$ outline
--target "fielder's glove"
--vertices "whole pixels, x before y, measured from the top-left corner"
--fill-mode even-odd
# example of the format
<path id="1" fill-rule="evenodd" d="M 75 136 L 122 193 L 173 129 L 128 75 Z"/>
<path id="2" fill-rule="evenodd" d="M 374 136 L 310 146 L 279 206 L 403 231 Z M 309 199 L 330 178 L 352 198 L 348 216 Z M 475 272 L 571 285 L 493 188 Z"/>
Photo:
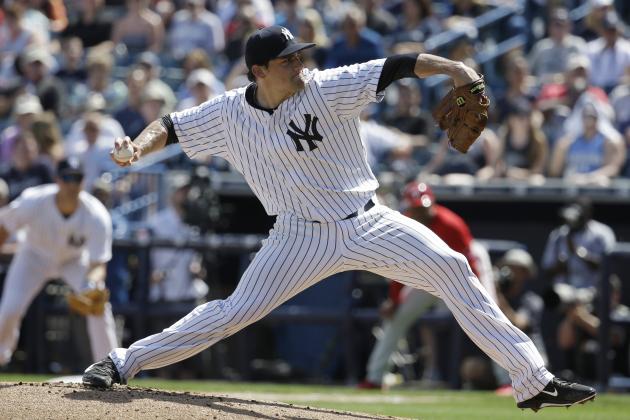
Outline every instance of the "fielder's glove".
<path id="1" fill-rule="evenodd" d="M 99 316 L 104 313 L 105 305 L 108 302 L 110 294 L 108 289 L 90 289 L 77 293 L 70 292 L 66 295 L 66 299 L 68 306 L 72 312 L 74 312 L 84 316 Z"/>
<path id="2" fill-rule="evenodd" d="M 484 93 L 486 87 L 482 76 L 481 78 L 469 84 L 452 89 L 439 103 L 433 113 L 434 119 L 442 130 L 446 130 L 450 145 L 461 153 L 466 153 L 470 147 L 479 136 L 487 124 L 488 116 L 489 99 Z"/>

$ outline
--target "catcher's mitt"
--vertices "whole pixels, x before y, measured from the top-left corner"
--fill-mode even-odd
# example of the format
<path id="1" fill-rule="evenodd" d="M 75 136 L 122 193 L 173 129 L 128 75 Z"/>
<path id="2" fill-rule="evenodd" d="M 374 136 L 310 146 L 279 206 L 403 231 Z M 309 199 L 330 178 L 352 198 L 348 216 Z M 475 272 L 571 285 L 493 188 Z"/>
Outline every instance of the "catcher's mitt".
<path id="1" fill-rule="evenodd" d="M 454 88 L 442 99 L 433 112 L 433 116 L 441 129 L 446 131 L 451 146 L 462 153 L 466 153 L 470 147 L 479 136 L 487 124 L 488 116 L 488 109 L 490 102 L 488 98 L 484 93 L 485 89 L 485 84 L 482 77 L 474 82 L 460 87 Z"/>
<path id="2" fill-rule="evenodd" d="M 76 293 L 71 292 L 66 295 L 67 304 L 71 311 L 84 316 L 96 315 L 97 316 L 104 314 L 105 304 L 108 302 L 110 294 L 108 289 L 91 289 Z"/>

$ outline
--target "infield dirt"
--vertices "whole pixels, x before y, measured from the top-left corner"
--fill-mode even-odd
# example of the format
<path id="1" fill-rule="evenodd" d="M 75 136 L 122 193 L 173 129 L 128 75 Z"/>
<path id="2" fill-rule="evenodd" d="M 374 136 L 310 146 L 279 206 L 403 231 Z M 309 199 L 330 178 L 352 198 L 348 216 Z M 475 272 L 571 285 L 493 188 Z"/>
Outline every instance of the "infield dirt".
<path id="1" fill-rule="evenodd" d="M 255 400 L 227 395 L 167 391 L 125 386 L 116 386 L 109 390 L 86 388 L 79 384 L 57 383 L 28 383 L 24 382 L 12 383 L 0 383 L 0 418 L 5 419 L 188 419 L 305 419 L 347 420 L 378 419 L 392 419 L 394 417 L 344 412 L 328 409 L 293 405 L 280 402 Z"/>

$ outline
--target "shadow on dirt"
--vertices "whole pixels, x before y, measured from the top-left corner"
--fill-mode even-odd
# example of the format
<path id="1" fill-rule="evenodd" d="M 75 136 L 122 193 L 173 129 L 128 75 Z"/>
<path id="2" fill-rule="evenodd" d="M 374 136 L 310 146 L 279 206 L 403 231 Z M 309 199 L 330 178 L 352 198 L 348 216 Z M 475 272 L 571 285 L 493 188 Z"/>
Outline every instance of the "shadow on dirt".
<path id="1" fill-rule="evenodd" d="M 278 419 L 278 415 L 272 416 L 261 414 L 260 411 L 270 411 L 267 409 L 289 409 L 292 413 L 290 417 L 294 419 L 306 418 L 311 419 L 318 413 L 325 415 L 342 415 L 347 418 L 362 419 L 380 419 L 384 418 L 363 414 L 340 412 L 310 407 L 297 406 L 285 403 L 260 401 L 224 396 L 198 395 L 185 392 L 173 392 L 143 388 L 138 388 L 122 386 L 117 386 L 109 390 L 103 390 L 91 388 L 87 388 L 77 385 L 71 392 L 62 397 L 76 401 L 105 401 L 111 404 L 128 404 L 140 399 L 150 399 L 161 402 L 183 404 L 209 408 L 208 416 L 212 414 L 220 416 L 222 412 L 225 416 L 229 414 L 258 419 Z M 301 417 L 300 412 L 305 413 Z"/>

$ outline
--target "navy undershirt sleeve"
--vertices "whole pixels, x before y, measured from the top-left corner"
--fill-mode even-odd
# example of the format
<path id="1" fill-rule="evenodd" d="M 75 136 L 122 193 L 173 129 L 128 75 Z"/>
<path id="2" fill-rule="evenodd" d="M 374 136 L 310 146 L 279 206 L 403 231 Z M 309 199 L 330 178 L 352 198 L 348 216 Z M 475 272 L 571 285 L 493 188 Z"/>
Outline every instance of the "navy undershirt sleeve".
<path id="1" fill-rule="evenodd" d="M 175 132 L 174 125 L 174 124 L 169 114 L 165 115 L 161 118 L 161 122 L 162 126 L 166 129 L 168 134 L 167 138 L 166 145 L 174 144 L 179 142 L 178 138 Z"/>
<path id="2" fill-rule="evenodd" d="M 418 78 L 414 70 L 418 55 L 416 54 L 402 54 L 400 55 L 396 55 L 386 58 L 377 87 L 377 92 L 381 92 L 393 82 L 399 79 L 413 77 Z"/>

